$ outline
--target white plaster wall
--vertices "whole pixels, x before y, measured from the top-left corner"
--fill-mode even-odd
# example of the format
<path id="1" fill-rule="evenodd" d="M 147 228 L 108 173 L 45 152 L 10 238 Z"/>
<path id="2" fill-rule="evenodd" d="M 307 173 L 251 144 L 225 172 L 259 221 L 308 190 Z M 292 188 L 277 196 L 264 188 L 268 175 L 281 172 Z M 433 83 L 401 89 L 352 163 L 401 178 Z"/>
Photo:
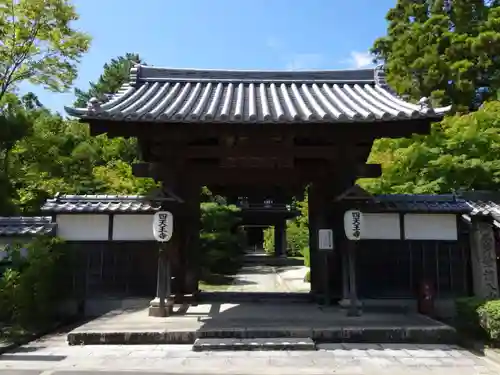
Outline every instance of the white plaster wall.
<path id="1" fill-rule="evenodd" d="M 363 213 L 363 230 L 362 239 L 392 239 L 399 240 L 401 235 L 400 228 L 399 214 L 377 213 Z"/>
<path id="2" fill-rule="evenodd" d="M 91 241 L 108 240 L 109 215 L 99 214 L 63 214 L 56 216 L 57 228 L 57 235 L 63 239 L 77 241 Z"/>
<path id="3" fill-rule="evenodd" d="M 405 239 L 412 240 L 458 240 L 457 225 L 457 219 L 456 215 L 446 214 L 406 214 L 404 217 L 405 235 Z"/>
<path id="4" fill-rule="evenodd" d="M 152 227 L 154 215 L 140 214 L 142 215 L 115 215 L 113 221 L 113 240 L 132 240 L 143 241 L 154 240 L 153 229 Z"/>

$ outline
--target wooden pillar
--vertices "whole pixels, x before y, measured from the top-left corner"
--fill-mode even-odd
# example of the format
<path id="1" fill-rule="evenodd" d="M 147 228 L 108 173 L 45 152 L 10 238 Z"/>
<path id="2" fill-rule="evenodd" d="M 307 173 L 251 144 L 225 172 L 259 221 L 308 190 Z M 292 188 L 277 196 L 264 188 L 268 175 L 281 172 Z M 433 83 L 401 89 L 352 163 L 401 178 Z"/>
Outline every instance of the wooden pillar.
<path id="1" fill-rule="evenodd" d="M 200 275 L 200 265 L 199 261 L 200 257 L 199 251 L 200 241 L 201 217 L 200 205 L 201 193 L 201 186 L 192 184 L 185 184 L 183 187 L 183 196 L 185 200 L 182 210 L 182 232 L 183 236 L 180 249 L 180 264 L 178 277 L 181 278 L 180 282 L 181 294 L 186 295 L 191 295 L 196 298 L 199 291 L 198 286 Z"/>
<path id="2" fill-rule="evenodd" d="M 341 307 L 349 307 L 349 273 L 348 254 L 348 250 L 347 245 L 345 240 L 340 241 L 340 247 L 338 250 L 340 253 L 341 264 L 342 280 L 342 298 L 339 303 Z"/>
<path id="3" fill-rule="evenodd" d="M 274 227 L 275 254 L 276 257 L 286 257 L 287 253 L 286 252 L 287 248 L 286 227 L 286 221 L 284 220 L 276 223 Z"/>
<path id="4" fill-rule="evenodd" d="M 327 265 L 325 265 L 319 250 L 319 245 L 318 230 L 324 228 L 328 228 L 328 224 L 327 213 L 329 205 L 327 199 L 324 187 L 318 183 L 314 183 L 309 186 L 308 193 L 308 206 L 309 228 L 310 271 L 311 279 L 311 293 L 318 297 L 325 292 L 324 288 L 325 282 L 324 278 L 327 277 Z"/>
<path id="5" fill-rule="evenodd" d="M 357 243 L 354 241 L 348 241 L 348 255 L 349 287 L 349 304 L 347 314 L 349 316 L 361 316 L 361 311 L 360 306 L 357 294 L 356 275 L 356 255 Z"/>

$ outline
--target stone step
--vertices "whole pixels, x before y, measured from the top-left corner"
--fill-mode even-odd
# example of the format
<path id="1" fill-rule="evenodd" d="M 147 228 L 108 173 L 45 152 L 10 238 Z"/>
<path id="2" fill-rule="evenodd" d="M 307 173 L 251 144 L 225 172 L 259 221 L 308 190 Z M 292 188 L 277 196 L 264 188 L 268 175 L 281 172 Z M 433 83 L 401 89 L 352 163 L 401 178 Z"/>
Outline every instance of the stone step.
<path id="1" fill-rule="evenodd" d="M 150 329 L 142 331 L 138 329 L 117 330 L 112 332 L 105 328 L 101 331 L 97 330 L 88 330 L 76 329 L 67 335 L 69 345 L 93 345 L 112 344 L 116 345 L 139 344 L 145 345 L 174 344 L 187 344 L 191 345 L 197 340 L 213 340 L 207 342 L 212 342 L 224 340 L 232 340 L 244 342 L 253 341 L 274 341 L 278 339 L 285 342 L 292 342 L 308 335 L 317 343 L 339 343 L 343 342 L 354 343 L 409 343 L 432 344 L 456 344 L 458 337 L 454 328 L 444 325 L 434 325 L 415 327 L 365 327 L 361 325 L 350 327 L 329 326 L 313 328 L 296 324 L 296 326 L 262 328 L 266 322 L 250 327 L 243 328 L 231 327 L 193 328 L 176 331 L 172 330 L 166 331 L 162 328 L 155 330 Z"/>
<path id="2" fill-rule="evenodd" d="M 316 350 L 314 341 L 310 338 L 260 338 L 242 339 L 220 338 L 198 338 L 195 342 L 192 348 L 193 351 L 201 352 L 202 351 L 257 351 L 312 351 Z"/>

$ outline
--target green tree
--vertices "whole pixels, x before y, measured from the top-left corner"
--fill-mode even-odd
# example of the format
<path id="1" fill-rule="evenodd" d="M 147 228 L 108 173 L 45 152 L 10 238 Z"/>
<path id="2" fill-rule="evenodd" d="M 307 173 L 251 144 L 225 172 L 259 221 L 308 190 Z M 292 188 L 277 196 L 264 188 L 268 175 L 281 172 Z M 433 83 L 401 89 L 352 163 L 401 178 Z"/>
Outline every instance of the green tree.
<path id="1" fill-rule="evenodd" d="M 133 53 L 127 53 L 123 56 L 120 56 L 103 65 L 103 72 L 96 82 L 89 82 L 90 89 L 86 90 L 75 88 L 75 94 L 76 98 L 74 104 L 75 107 L 84 107 L 90 98 L 95 97 L 101 100 L 105 100 L 107 95 L 115 93 L 122 87 L 122 85 L 128 82 L 130 77 L 130 69 L 136 64 L 142 62 L 140 55 Z M 130 164 L 134 162 L 138 156 L 138 148 L 136 138 L 115 138 L 111 140 L 105 135 L 101 135 L 96 137 L 103 147 L 107 148 L 109 152 L 104 154 L 110 157 L 114 160 L 119 159 Z"/>
<path id="2" fill-rule="evenodd" d="M 76 99 L 74 103 L 75 107 L 85 107 L 90 98 L 95 97 L 104 101 L 106 95 L 116 93 L 124 83 L 128 82 L 131 68 L 136 64 L 141 63 L 141 60 L 138 54 L 132 53 L 127 53 L 126 55 L 115 58 L 103 66 L 103 73 L 96 82 L 89 82 L 90 88 L 84 91 L 84 90 L 76 88 L 75 91 Z"/>
<path id="3" fill-rule="evenodd" d="M 474 108 L 485 100 L 497 97 L 500 86 L 500 6 L 498 1 L 470 0 L 398 0 L 396 6 L 390 9 L 386 17 L 388 24 L 387 35 L 376 40 L 372 49 L 376 61 L 384 63 L 388 82 L 399 94 L 404 94 L 415 100 L 424 97 L 431 97 L 436 105 L 454 104 L 459 111 Z"/>
<path id="4" fill-rule="evenodd" d="M 241 265 L 242 257 L 244 253 L 244 237 L 241 231 L 234 230 L 241 220 L 239 214 L 240 210 L 235 205 L 226 205 L 215 202 L 206 202 L 201 204 L 201 222 L 202 228 L 200 232 L 200 253 L 201 257 L 200 262 L 202 266 L 202 278 L 208 278 L 213 274 L 230 275 L 236 273 Z"/>
<path id="5" fill-rule="evenodd" d="M 0 0 L 0 57 L 0 99 L 8 92 L 16 88 L 17 84 L 26 80 L 34 84 L 39 84 L 51 90 L 58 91 L 66 91 L 77 76 L 77 64 L 84 53 L 88 50 L 90 43 L 90 36 L 74 29 L 71 24 L 79 18 L 74 7 L 68 0 Z"/>
<path id="6" fill-rule="evenodd" d="M 383 166 L 383 176 L 378 179 L 362 181 L 361 185 L 373 193 L 447 193 L 462 190 L 500 190 L 500 102 L 496 101 L 484 104 L 480 110 L 466 115 L 460 115 L 450 116 L 441 122 L 433 124 L 431 134 L 427 136 L 415 136 L 411 139 L 383 140 L 377 141 L 374 146 L 370 158 L 372 162 L 380 162 Z"/>

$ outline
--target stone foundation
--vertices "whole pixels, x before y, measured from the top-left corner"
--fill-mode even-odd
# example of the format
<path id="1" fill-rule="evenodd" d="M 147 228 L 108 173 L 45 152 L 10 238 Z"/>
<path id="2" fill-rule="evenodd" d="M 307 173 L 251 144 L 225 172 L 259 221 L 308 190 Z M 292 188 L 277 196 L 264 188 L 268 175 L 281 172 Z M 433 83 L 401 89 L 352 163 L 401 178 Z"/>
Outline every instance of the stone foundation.
<path id="1" fill-rule="evenodd" d="M 433 344 L 457 344 L 457 332 L 451 327 L 443 325 L 441 326 L 415 327 L 400 328 L 396 327 L 372 327 L 368 328 L 358 327 L 332 327 L 317 329 L 300 328 L 264 329 L 226 328 L 206 330 L 193 330 L 161 332 L 139 332 L 135 331 L 121 332 L 72 332 L 68 334 L 68 345 L 97 345 L 102 344 L 125 345 L 140 344 L 144 345 L 175 344 L 193 344 L 197 338 L 221 338 L 250 339 L 298 337 L 308 337 L 318 343 L 339 343 L 343 342 L 350 343 L 410 343 Z"/>

